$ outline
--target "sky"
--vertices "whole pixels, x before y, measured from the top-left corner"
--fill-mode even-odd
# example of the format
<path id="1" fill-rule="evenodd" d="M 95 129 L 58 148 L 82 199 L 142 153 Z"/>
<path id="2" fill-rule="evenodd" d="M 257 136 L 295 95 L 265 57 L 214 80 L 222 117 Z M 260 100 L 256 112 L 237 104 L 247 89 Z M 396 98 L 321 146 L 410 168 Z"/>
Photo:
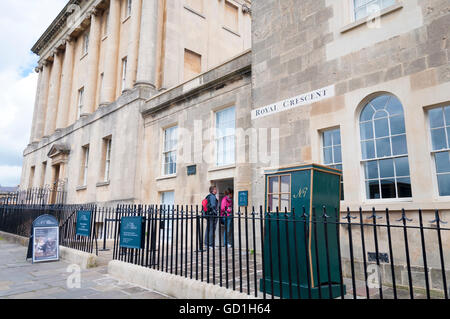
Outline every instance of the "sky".
<path id="1" fill-rule="evenodd" d="M 0 0 L 0 42 L 1 46 L 0 55 L 0 186 L 17 186 L 20 182 L 23 151 L 29 143 L 37 81 L 38 76 L 33 69 L 37 66 L 38 57 L 31 52 L 31 48 L 66 4 L 68 0 Z"/>

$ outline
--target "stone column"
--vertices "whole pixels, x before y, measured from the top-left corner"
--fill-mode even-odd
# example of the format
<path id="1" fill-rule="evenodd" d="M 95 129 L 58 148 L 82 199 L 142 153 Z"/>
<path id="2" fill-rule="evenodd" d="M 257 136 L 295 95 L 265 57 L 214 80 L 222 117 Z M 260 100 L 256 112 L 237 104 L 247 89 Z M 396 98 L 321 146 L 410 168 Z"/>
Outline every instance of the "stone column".
<path id="1" fill-rule="evenodd" d="M 71 97 L 72 89 L 73 76 L 74 54 L 74 43 L 73 38 L 69 37 L 64 40 L 66 47 L 64 57 L 63 68 L 62 72 L 60 94 L 59 99 L 57 116 L 56 125 L 56 130 L 64 128 L 68 125 L 68 116 L 70 108 Z"/>
<path id="2" fill-rule="evenodd" d="M 159 1 L 143 1 L 142 6 L 139 47 L 138 66 L 135 86 L 150 86 L 155 88 L 156 80 L 156 58 L 157 40 L 158 18 L 158 5 Z"/>
<path id="3" fill-rule="evenodd" d="M 54 58 L 50 81 L 49 94 L 47 106 L 46 120 L 44 134 L 45 137 L 48 137 L 54 133 L 56 126 L 57 106 L 58 108 L 59 97 L 61 82 L 62 56 L 61 51 L 57 49 L 53 52 Z"/>
<path id="4" fill-rule="evenodd" d="M 115 96 L 117 79 L 117 70 L 120 29 L 120 0 L 110 0 L 109 19 L 109 30 L 105 55 L 103 87 L 101 93 L 100 106 L 107 105 L 115 100 Z"/>
<path id="5" fill-rule="evenodd" d="M 34 142 L 37 142 L 36 133 L 37 117 L 40 116 L 39 111 L 39 100 L 42 78 L 43 68 L 40 66 L 35 68 L 35 72 L 38 73 L 38 79 L 36 89 L 35 102 L 34 109 L 33 113 L 32 126 L 30 134 L 30 144 Z"/>
<path id="6" fill-rule="evenodd" d="M 129 37 L 128 50 L 128 55 L 127 62 L 128 60 L 127 68 L 126 81 L 124 90 L 132 89 L 136 80 L 138 57 L 139 43 L 141 22 L 141 18 L 142 0 L 132 0 L 131 17 L 131 25 Z M 147 0 L 143 2 L 148 2 Z"/>
<path id="7" fill-rule="evenodd" d="M 36 119 L 36 123 L 33 134 L 35 141 L 39 140 L 43 137 L 44 133 L 45 126 L 48 97 L 49 88 L 50 70 L 51 66 L 46 60 L 42 64 L 42 76 L 38 90 L 39 92 L 39 104 Z"/>
<path id="8" fill-rule="evenodd" d="M 94 9 L 89 12 L 91 20 L 90 29 L 89 41 L 88 56 L 88 77 L 86 86 L 85 91 L 85 98 L 82 112 L 81 116 L 85 116 L 89 114 L 94 112 L 96 108 L 95 102 L 97 93 L 97 84 L 99 75 L 98 72 L 99 56 L 101 36 L 101 18 L 98 11 Z"/>

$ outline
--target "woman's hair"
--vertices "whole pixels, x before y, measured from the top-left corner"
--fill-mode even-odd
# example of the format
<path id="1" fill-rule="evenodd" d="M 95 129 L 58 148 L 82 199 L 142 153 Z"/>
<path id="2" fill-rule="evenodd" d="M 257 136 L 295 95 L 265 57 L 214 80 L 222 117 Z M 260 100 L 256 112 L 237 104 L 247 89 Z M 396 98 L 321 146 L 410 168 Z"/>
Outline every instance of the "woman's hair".
<path id="1" fill-rule="evenodd" d="M 224 194 L 227 195 L 233 194 L 233 190 L 231 188 L 227 188 L 229 189 L 225 190 Z"/>
<path id="2" fill-rule="evenodd" d="M 216 190 L 216 186 L 210 186 L 209 191 L 211 194 L 214 190 L 215 188 Z"/>

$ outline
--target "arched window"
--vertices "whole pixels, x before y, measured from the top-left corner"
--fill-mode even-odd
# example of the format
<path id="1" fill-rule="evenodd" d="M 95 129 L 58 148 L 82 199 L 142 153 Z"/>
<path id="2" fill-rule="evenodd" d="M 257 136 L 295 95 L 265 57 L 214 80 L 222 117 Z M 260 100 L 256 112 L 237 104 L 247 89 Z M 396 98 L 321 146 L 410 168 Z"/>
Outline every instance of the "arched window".
<path id="1" fill-rule="evenodd" d="M 403 109 L 402 105 L 398 99 L 391 95 L 381 95 L 371 100 L 363 109 L 360 116 L 360 131 L 362 155 L 362 160 L 365 176 L 366 199 L 410 198 L 412 196 L 405 125 Z"/>

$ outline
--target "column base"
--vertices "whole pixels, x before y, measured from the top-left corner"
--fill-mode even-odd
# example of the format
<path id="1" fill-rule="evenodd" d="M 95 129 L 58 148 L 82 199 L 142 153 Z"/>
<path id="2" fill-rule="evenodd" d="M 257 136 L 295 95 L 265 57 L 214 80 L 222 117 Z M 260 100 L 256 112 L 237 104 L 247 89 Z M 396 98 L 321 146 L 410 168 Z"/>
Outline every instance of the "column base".
<path id="1" fill-rule="evenodd" d="M 143 81 L 138 81 L 134 84 L 134 88 L 140 87 L 156 89 L 156 86 L 153 84 L 149 82 Z"/>

